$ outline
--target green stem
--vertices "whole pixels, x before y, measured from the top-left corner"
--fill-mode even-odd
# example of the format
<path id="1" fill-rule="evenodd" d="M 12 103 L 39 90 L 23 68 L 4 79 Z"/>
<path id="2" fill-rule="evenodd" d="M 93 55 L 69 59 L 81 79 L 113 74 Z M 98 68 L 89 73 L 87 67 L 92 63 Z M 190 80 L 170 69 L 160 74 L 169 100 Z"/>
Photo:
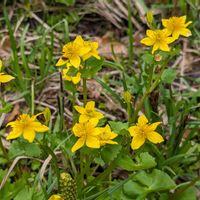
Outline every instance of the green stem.
<path id="1" fill-rule="evenodd" d="M 9 159 L 7 151 L 4 146 L 2 142 L 1 136 L 0 138 L 0 147 L 2 151 L 5 158 L 9 161 Z"/>
<path id="2" fill-rule="evenodd" d="M 132 121 L 131 120 L 132 116 L 131 107 L 131 103 L 129 102 L 127 102 L 127 106 L 128 120 L 128 125 L 130 126 Z"/>
<path id="3" fill-rule="evenodd" d="M 80 184 L 82 189 L 84 185 L 84 172 L 85 174 L 84 169 L 84 156 L 82 151 L 80 149 Z"/>
<path id="4" fill-rule="evenodd" d="M 83 78 L 83 93 L 84 107 L 86 105 L 87 101 L 87 79 Z"/>
<path id="5" fill-rule="evenodd" d="M 73 120 L 73 126 L 76 122 L 76 111 L 74 107 L 75 105 L 76 96 L 75 92 L 72 92 L 72 106 Z"/>
<path id="6" fill-rule="evenodd" d="M 31 85 L 31 116 L 35 115 L 34 114 L 35 106 L 35 102 L 34 104 L 35 99 L 34 86 L 35 82 L 33 78 Z"/>
<path id="7" fill-rule="evenodd" d="M 43 145 L 39 140 L 35 139 L 41 147 L 46 154 L 49 155 L 49 153 L 52 157 L 52 162 L 54 166 L 54 168 L 56 175 L 57 179 L 58 189 L 58 191 L 60 187 L 59 184 L 60 176 L 60 172 L 59 170 L 57 158 L 53 151 L 50 149 L 48 145 Z"/>
<path id="8" fill-rule="evenodd" d="M 114 162 L 112 162 L 105 171 L 96 177 L 93 181 L 88 184 L 88 185 L 92 186 L 97 184 L 97 182 L 98 182 L 105 179 L 105 178 L 109 176 L 109 175 L 116 166 Z"/>
<path id="9" fill-rule="evenodd" d="M 183 194 L 183 192 L 187 190 L 189 188 L 195 185 L 197 181 L 198 182 L 200 180 L 200 176 L 197 177 L 187 185 L 173 194 L 170 196 L 170 200 L 175 200 L 179 199 L 179 195 Z"/>
<path id="10" fill-rule="evenodd" d="M 60 131 L 62 131 L 64 127 L 64 92 L 63 85 L 62 74 L 60 71 L 60 89 L 58 101 L 59 105 L 60 121 Z"/>
<path id="11" fill-rule="evenodd" d="M 144 101 L 149 94 L 157 87 L 160 81 L 160 79 L 165 69 L 165 67 L 167 63 L 166 61 L 166 63 L 162 65 L 162 68 L 159 75 L 157 77 L 153 84 L 152 83 L 151 87 L 148 88 L 141 99 L 140 100 L 136 107 L 135 111 L 133 115 L 133 121 L 135 124 L 136 119 L 138 115 L 138 113 L 141 109 L 143 105 Z"/>

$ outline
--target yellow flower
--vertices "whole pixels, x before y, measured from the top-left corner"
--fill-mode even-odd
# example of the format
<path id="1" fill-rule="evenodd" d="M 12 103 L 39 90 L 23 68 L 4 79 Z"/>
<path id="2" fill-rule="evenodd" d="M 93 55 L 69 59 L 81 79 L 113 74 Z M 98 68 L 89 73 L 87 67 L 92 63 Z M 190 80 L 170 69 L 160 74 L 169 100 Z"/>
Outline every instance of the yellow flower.
<path id="1" fill-rule="evenodd" d="M 150 142 L 157 144 L 155 143 L 160 143 L 164 141 L 163 137 L 158 133 L 155 130 L 160 123 L 161 122 L 156 122 L 152 124 L 148 124 L 148 119 L 143 115 L 138 118 L 138 122 L 136 126 L 133 126 L 129 127 L 128 131 L 129 131 L 131 136 L 133 136 L 133 140 L 132 141 L 131 146 L 133 150 L 140 148 L 144 143 L 147 138 Z"/>
<path id="2" fill-rule="evenodd" d="M 14 77 L 10 75 L 6 75 L 5 73 L 1 72 L 2 67 L 3 65 L 3 63 L 1 59 L 0 60 L 0 73 L 1 71 L 0 75 L 0 84 L 3 83 L 5 83 L 11 81 L 13 78 L 14 80 Z"/>
<path id="3" fill-rule="evenodd" d="M 62 52 L 63 50 L 63 56 L 61 57 L 56 65 L 56 66 L 60 66 L 67 63 L 69 59 L 69 61 L 74 67 L 79 68 L 81 61 L 81 57 L 86 54 L 91 50 L 90 47 L 84 45 L 84 41 L 81 36 L 77 36 L 75 40 L 72 42 L 70 42 L 65 45 L 64 46 Z"/>
<path id="4" fill-rule="evenodd" d="M 105 116 L 101 113 L 96 111 L 95 108 L 95 102 L 93 101 L 91 101 L 86 104 L 85 108 L 80 106 L 74 106 L 75 109 L 81 114 L 79 118 L 79 122 L 81 123 L 89 121 L 96 121 L 97 124 L 99 120 Z"/>
<path id="5" fill-rule="evenodd" d="M 51 196 L 48 200 L 65 200 L 59 195 L 55 194 Z"/>
<path id="6" fill-rule="evenodd" d="M 73 82 L 74 84 L 78 84 L 80 82 L 81 78 L 81 74 L 82 73 L 78 72 L 74 75 L 68 75 L 67 73 L 69 72 L 70 68 L 71 67 L 68 67 L 62 70 L 62 78 L 65 80 Z"/>
<path id="7" fill-rule="evenodd" d="M 148 37 L 145 38 L 140 41 L 141 43 L 146 45 L 149 46 L 153 46 L 152 53 L 152 54 L 157 50 L 159 49 L 163 51 L 169 51 L 170 49 L 168 45 L 168 44 L 172 43 L 175 39 L 173 37 L 169 37 L 169 35 L 170 35 L 166 29 L 162 29 L 164 30 L 147 30 L 146 33 Z"/>
<path id="8" fill-rule="evenodd" d="M 9 134 L 6 139 L 8 140 L 10 139 L 14 139 L 21 136 L 23 134 L 24 139 L 28 140 L 30 143 L 33 142 L 36 133 L 34 132 L 45 132 L 49 130 L 49 129 L 47 126 L 43 125 L 39 122 L 38 123 L 37 119 L 36 119 L 38 115 L 42 114 L 44 113 L 40 113 L 31 117 L 29 115 L 25 114 L 20 115 L 16 121 L 10 122 L 6 125 L 12 127 L 12 131 Z"/>
<path id="9" fill-rule="evenodd" d="M 98 136 L 100 143 L 100 145 L 103 146 L 106 144 L 119 144 L 116 142 L 111 140 L 117 137 L 117 134 L 111 131 L 111 129 L 109 125 L 104 126 L 106 127 L 100 128 L 99 127 L 101 134 L 100 132 L 100 136 L 99 134 Z"/>
<path id="10" fill-rule="evenodd" d="M 100 55 L 99 57 L 97 49 L 98 47 L 98 43 L 97 42 L 85 41 L 84 44 L 85 46 L 90 48 L 90 50 L 87 54 L 83 55 L 83 60 L 87 60 L 89 58 L 93 56 L 94 57 L 97 59 L 100 59 Z"/>
<path id="11" fill-rule="evenodd" d="M 100 134 L 100 129 L 96 127 L 96 126 L 98 122 L 96 121 L 89 121 L 87 122 L 81 123 L 77 123 L 73 126 L 72 130 L 75 136 L 79 137 L 79 138 L 72 148 L 71 151 L 74 152 L 76 151 L 86 144 L 86 146 L 90 147 L 91 148 L 100 148 L 100 142 L 97 136 Z"/>
<path id="12" fill-rule="evenodd" d="M 192 21 L 190 21 L 186 23 L 186 16 L 182 16 L 180 17 L 172 17 L 168 19 L 162 19 L 162 23 L 164 27 L 165 27 L 169 34 L 173 34 L 171 35 L 176 39 L 181 35 L 187 37 L 191 36 L 192 35 L 191 31 L 187 28 L 188 25 L 192 23 Z"/>
<path id="13" fill-rule="evenodd" d="M 5 83 L 11 81 L 13 78 L 14 80 L 14 77 L 10 75 L 7 75 L 3 73 L 0 73 L 0 84 L 3 83 Z"/>

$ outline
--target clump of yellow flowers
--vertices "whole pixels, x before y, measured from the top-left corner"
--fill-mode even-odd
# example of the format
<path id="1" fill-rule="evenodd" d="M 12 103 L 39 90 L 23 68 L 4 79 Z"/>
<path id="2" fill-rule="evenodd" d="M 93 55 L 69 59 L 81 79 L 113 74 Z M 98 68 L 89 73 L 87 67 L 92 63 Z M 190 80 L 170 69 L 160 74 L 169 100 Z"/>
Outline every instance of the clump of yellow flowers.
<path id="1" fill-rule="evenodd" d="M 191 36 L 191 31 L 187 28 L 189 24 L 193 23 L 190 21 L 186 23 L 186 16 L 182 16 L 180 17 L 172 17 L 168 19 L 162 19 L 162 24 L 164 27 L 164 29 L 158 30 L 147 30 L 146 33 L 147 37 L 142 39 L 140 42 L 148 46 L 153 46 L 152 50 L 152 54 L 154 54 L 155 51 L 159 49 L 163 51 L 170 51 L 170 49 L 168 45 L 178 39 L 180 35 L 187 37 Z"/>
<path id="2" fill-rule="evenodd" d="M 116 133 L 112 132 L 110 127 L 108 124 L 104 127 L 97 127 L 99 120 L 103 118 L 105 116 L 101 113 L 96 111 L 95 107 L 95 103 L 94 101 L 90 101 L 83 107 L 79 106 L 75 106 L 75 109 L 81 114 L 79 118 L 79 123 L 77 123 L 73 126 L 72 130 L 75 136 L 79 137 L 79 138 L 70 151 L 74 152 L 81 148 L 82 147 L 86 144 L 89 148 L 100 148 L 100 147 L 105 145 L 106 144 L 117 144 L 117 142 L 111 140 L 117 137 Z"/>
<path id="3" fill-rule="evenodd" d="M 86 60 L 90 58 L 91 57 L 95 57 L 96 59 L 100 59 L 100 57 L 98 54 L 97 47 L 98 49 L 98 44 L 97 42 L 89 41 L 84 41 L 81 36 L 77 36 L 74 41 L 70 42 L 63 46 L 62 52 L 62 56 L 61 57 L 58 61 L 56 65 L 57 66 L 65 66 L 65 67 L 62 71 L 62 76 L 64 80 L 70 81 L 74 83 L 74 84 L 78 84 L 80 82 L 81 78 L 81 74 L 80 70 L 85 66 L 81 65 L 81 62 Z"/>
<path id="4" fill-rule="evenodd" d="M 14 80 L 14 77 L 10 75 L 6 75 L 5 73 L 1 72 L 1 71 L 3 64 L 1 59 L 0 62 L 0 84 L 3 83 L 5 83 L 11 81 L 13 78 Z"/>

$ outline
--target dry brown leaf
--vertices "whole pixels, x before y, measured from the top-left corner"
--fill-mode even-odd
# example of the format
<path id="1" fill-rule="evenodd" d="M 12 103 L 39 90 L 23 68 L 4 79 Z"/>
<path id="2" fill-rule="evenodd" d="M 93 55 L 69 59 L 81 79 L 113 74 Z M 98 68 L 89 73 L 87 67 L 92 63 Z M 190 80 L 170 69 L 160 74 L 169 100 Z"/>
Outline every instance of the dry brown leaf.
<path id="1" fill-rule="evenodd" d="M 20 113 L 20 107 L 18 103 L 16 104 L 15 104 L 13 109 L 12 112 L 7 114 L 5 118 L 3 123 L 4 125 L 10 122 L 11 121 L 15 120 L 16 118 Z"/>

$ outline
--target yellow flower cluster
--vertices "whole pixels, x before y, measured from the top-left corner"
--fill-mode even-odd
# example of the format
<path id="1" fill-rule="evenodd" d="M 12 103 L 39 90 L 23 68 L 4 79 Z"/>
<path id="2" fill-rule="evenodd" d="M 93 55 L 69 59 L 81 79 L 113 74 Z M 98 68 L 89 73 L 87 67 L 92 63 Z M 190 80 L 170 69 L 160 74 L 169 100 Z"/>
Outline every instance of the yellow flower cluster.
<path id="1" fill-rule="evenodd" d="M 6 75 L 5 73 L 1 72 L 1 71 L 3 64 L 1 59 L 0 62 L 0 84 L 3 83 L 5 83 L 11 81 L 13 78 L 14 80 L 14 77 L 10 75 Z"/>
<path id="2" fill-rule="evenodd" d="M 12 131 L 9 134 L 6 139 L 8 140 L 17 138 L 23 135 L 24 139 L 28 140 L 31 144 L 35 138 L 36 132 L 45 132 L 49 130 L 50 129 L 46 126 L 42 124 L 38 121 L 37 120 L 37 116 L 38 116 L 44 113 L 42 112 L 36 115 L 30 116 L 27 114 L 21 114 L 15 121 L 11 122 L 8 123 L 7 126 L 11 126 L 12 127 Z"/>
<path id="3" fill-rule="evenodd" d="M 54 194 L 53 196 L 52 194 L 48 200 L 64 200 L 60 195 Z"/>
<path id="4" fill-rule="evenodd" d="M 153 46 L 152 50 L 152 54 L 154 54 L 155 51 L 159 49 L 163 51 L 170 51 L 170 49 L 168 45 L 178 39 L 180 35 L 187 37 L 191 36 L 192 35 L 190 30 L 187 28 L 189 24 L 193 23 L 190 21 L 186 23 L 186 16 L 182 16 L 180 17 L 172 17 L 168 19 L 162 19 L 162 24 L 164 27 L 164 29 L 160 30 L 147 30 L 146 33 L 147 37 L 142 39 L 140 42 L 148 46 Z"/>
<path id="5" fill-rule="evenodd" d="M 100 59 L 100 57 L 98 54 L 97 47 L 98 49 L 98 43 L 96 42 L 88 41 L 84 41 L 81 36 L 77 36 L 74 41 L 70 42 L 65 45 L 64 46 L 62 50 L 63 55 L 62 56 L 58 61 L 56 65 L 57 66 L 61 66 L 65 65 L 67 67 L 66 68 L 62 70 L 63 78 L 65 80 L 71 81 L 75 84 L 79 83 L 80 81 L 81 76 L 80 69 L 82 68 L 81 61 L 84 61 L 90 58 L 91 57 L 95 57 L 96 59 Z"/>
<path id="6" fill-rule="evenodd" d="M 79 138 L 70 151 L 74 152 L 81 148 L 81 147 L 85 145 L 91 148 L 100 148 L 100 147 L 105 145 L 106 144 L 117 144 L 117 142 L 111 140 L 117 137 L 116 133 L 112 132 L 110 127 L 108 124 L 104 127 L 97 127 L 99 120 L 103 118 L 105 116 L 101 113 L 96 111 L 95 106 L 95 101 L 91 101 L 87 103 L 85 107 L 77 106 L 75 106 L 75 109 L 81 114 L 79 118 L 79 123 L 77 123 L 73 126 L 72 130 L 75 136 L 79 137 Z"/>

